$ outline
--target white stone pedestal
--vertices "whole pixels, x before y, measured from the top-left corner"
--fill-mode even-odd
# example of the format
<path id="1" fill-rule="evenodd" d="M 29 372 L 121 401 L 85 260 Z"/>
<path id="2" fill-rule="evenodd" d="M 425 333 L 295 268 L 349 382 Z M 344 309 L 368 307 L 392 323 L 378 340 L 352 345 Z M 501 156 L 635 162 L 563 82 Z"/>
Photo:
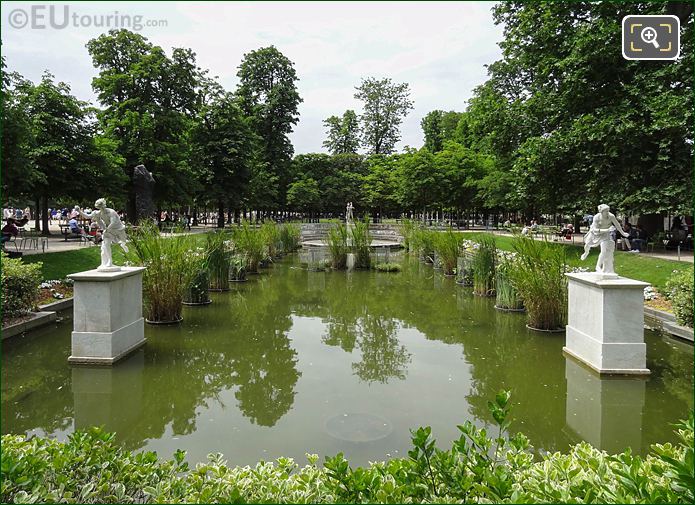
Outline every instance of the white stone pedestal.
<path id="1" fill-rule="evenodd" d="M 651 373 L 646 367 L 646 345 L 644 341 L 644 320 L 643 291 L 648 283 L 611 275 L 596 273 L 569 273 L 568 295 L 569 299 L 568 324 L 566 328 L 566 345 L 562 351 L 583 362 L 600 374 L 619 374 L 642 375 Z"/>
<path id="2" fill-rule="evenodd" d="M 74 280 L 74 330 L 72 334 L 72 354 L 67 360 L 72 363 L 110 365 L 145 343 L 144 332 L 144 320 L 142 316 L 142 273 L 145 267 L 121 267 L 120 271 L 106 271 L 92 270 L 73 274 L 68 277 Z"/>

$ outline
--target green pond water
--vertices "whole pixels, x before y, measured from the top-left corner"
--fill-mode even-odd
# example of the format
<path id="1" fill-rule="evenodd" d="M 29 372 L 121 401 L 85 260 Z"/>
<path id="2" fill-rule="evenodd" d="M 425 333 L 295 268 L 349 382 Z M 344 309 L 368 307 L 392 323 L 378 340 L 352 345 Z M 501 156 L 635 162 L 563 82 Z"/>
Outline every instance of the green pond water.
<path id="1" fill-rule="evenodd" d="M 670 424 L 686 417 L 693 406 L 693 347 L 652 331 L 646 331 L 647 363 L 653 374 L 647 379 L 600 378 L 561 354 L 565 334 L 538 334 L 525 329 L 524 315 L 495 311 L 492 299 L 479 298 L 429 266 L 405 257 L 403 273 L 347 272 L 311 272 L 301 269 L 296 255 L 282 260 L 245 283 L 233 284 L 230 292 L 214 294 L 211 306 L 185 308 L 183 324 L 172 327 L 146 326 L 147 345 L 109 369 L 68 366 L 72 325 L 69 312 L 61 323 L 2 343 L 2 433 L 26 433 L 65 439 L 73 430 L 99 424 L 117 433 L 117 439 L 125 448 L 155 450 L 168 458 L 177 447 L 187 451 L 190 462 L 202 461 L 209 452 L 223 452 L 231 464 L 249 464 L 286 455 L 305 463 L 305 452 L 332 455 L 342 450 L 353 464 L 408 455 L 409 429 L 430 424 L 440 445 L 447 445 L 460 434 L 455 426 L 469 420 L 480 426 L 492 426 L 486 403 L 502 388 L 513 390 L 513 429 L 524 432 L 538 451 L 564 450 L 582 439 L 611 452 L 627 448 L 644 455 L 652 443 L 676 440 Z"/>

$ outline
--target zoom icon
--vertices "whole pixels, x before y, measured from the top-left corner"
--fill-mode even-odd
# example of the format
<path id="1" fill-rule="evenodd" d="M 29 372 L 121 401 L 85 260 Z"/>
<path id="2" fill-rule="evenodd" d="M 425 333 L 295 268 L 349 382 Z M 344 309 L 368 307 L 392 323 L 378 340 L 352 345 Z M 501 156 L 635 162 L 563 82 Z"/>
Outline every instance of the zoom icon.
<path id="1" fill-rule="evenodd" d="M 624 59 L 633 60 L 674 60 L 678 58 L 680 53 L 680 21 L 677 16 L 669 15 L 628 15 L 623 18 L 622 27 L 622 51 Z"/>

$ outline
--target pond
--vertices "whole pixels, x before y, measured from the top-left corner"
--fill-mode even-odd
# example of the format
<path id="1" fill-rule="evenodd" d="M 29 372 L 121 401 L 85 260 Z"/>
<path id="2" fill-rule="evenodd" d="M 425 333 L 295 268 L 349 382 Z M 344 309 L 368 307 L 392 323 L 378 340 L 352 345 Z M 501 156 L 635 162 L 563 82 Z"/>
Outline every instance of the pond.
<path id="1" fill-rule="evenodd" d="M 117 439 L 125 448 L 155 450 L 167 458 L 178 448 L 188 451 L 189 462 L 203 461 L 209 452 L 222 452 L 231 464 L 248 464 L 290 455 L 303 465 L 305 452 L 331 456 L 342 451 L 353 465 L 406 455 L 410 446 L 409 429 L 430 424 L 440 445 L 447 445 L 459 435 L 456 426 L 469 419 L 479 426 L 492 426 L 486 404 L 502 388 L 513 390 L 512 429 L 524 432 L 538 452 L 563 450 L 582 439 L 610 452 L 627 448 L 644 455 L 652 443 L 675 440 L 671 424 L 686 416 L 693 407 L 693 347 L 652 331 L 645 331 L 650 378 L 600 378 L 562 354 L 564 334 L 538 334 L 525 329 L 524 315 L 495 311 L 493 300 L 480 297 L 413 258 L 405 258 L 402 273 L 351 272 L 310 272 L 301 268 L 298 256 L 289 256 L 245 282 L 233 284 L 230 292 L 212 294 L 213 305 L 185 308 L 183 324 L 173 327 L 146 327 L 147 344 L 112 368 L 71 367 L 67 362 L 72 324 L 69 313 L 60 324 L 2 343 L 2 433 L 26 433 L 65 439 L 73 430 L 99 424 L 117 433 Z"/>

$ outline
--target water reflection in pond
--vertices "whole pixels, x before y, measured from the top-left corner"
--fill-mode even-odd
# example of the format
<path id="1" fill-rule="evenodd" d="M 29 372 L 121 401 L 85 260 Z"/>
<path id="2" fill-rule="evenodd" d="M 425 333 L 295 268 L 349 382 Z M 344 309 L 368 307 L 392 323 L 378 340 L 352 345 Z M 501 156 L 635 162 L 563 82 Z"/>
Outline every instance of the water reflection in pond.
<path id="1" fill-rule="evenodd" d="M 330 456 L 342 450 L 356 465 L 390 456 L 405 456 L 409 445 L 409 428 L 430 424 L 438 441 L 445 445 L 458 436 L 457 425 L 468 419 L 481 426 L 491 423 L 486 404 L 501 387 L 513 390 L 513 428 L 525 432 L 538 450 L 562 450 L 583 439 L 612 452 L 629 446 L 643 455 L 651 443 L 674 440 L 670 424 L 686 416 L 693 405 L 693 347 L 647 331 L 649 379 L 601 379 L 562 355 L 563 335 L 534 334 L 525 328 L 523 315 L 495 312 L 492 300 L 478 297 L 414 259 L 406 260 L 404 272 L 393 274 L 366 272 L 307 272 L 295 257 L 285 259 L 226 293 L 213 294 L 213 305 L 186 308 L 180 327 L 146 327 L 147 345 L 111 369 L 68 366 L 71 321 L 2 343 L 2 433 L 34 433 L 63 439 L 75 429 L 99 424 L 118 433 L 117 439 L 128 449 L 148 448 L 169 456 L 177 447 L 188 451 L 190 461 L 204 460 L 206 453 L 222 451 L 233 464 L 248 464 L 287 455 L 301 462 L 308 451 Z"/>

